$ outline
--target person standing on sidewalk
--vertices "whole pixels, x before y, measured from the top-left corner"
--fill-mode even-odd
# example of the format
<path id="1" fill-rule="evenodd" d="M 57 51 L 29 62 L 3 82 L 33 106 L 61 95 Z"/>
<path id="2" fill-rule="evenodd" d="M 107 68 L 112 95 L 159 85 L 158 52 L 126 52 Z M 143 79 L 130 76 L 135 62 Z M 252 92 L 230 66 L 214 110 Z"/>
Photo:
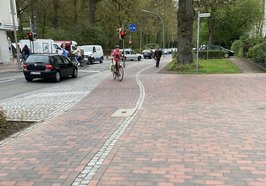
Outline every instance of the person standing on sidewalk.
<path id="1" fill-rule="evenodd" d="M 158 68 L 159 67 L 160 59 L 162 55 L 162 50 L 158 47 L 160 46 L 158 46 L 154 54 L 154 58 L 156 61 L 156 68 Z"/>
<path id="2" fill-rule="evenodd" d="M 25 45 L 22 50 L 22 55 L 24 60 L 26 61 L 30 54 L 30 50 L 27 45 Z"/>

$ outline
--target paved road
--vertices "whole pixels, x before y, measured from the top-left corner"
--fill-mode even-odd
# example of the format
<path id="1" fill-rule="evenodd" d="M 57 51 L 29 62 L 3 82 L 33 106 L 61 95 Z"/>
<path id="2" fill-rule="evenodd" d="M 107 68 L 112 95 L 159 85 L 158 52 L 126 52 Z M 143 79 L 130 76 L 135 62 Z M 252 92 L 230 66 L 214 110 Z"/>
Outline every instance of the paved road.
<path id="1" fill-rule="evenodd" d="M 63 112 L 58 116 L 38 125 L 14 139 L 0 146 L 0 185 L 124 185 L 241 185 L 266 185 L 266 150 L 265 122 L 266 98 L 264 94 L 266 90 L 265 73 L 241 74 L 196 75 L 158 74 L 162 67 L 156 69 L 153 60 L 151 60 L 144 63 L 136 63 L 126 69 L 125 79 L 121 82 L 113 80 L 109 73 L 93 90 L 74 106 Z M 169 59 L 165 58 L 162 65 L 166 64 Z M 117 111 L 121 111 L 119 115 L 113 116 Z"/>

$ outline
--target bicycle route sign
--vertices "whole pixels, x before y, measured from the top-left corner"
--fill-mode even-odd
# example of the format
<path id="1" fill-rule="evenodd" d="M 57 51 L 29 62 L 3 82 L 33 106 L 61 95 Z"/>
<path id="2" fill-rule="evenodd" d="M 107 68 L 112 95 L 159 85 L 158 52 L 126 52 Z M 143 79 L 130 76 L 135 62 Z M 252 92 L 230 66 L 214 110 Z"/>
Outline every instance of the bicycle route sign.
<path id="1" fill-rule="evenodd" d="M 136 30 L 136 24 L 132 23 L 129 25 L 129 31 L 131 32 L 135 32 Z"/>

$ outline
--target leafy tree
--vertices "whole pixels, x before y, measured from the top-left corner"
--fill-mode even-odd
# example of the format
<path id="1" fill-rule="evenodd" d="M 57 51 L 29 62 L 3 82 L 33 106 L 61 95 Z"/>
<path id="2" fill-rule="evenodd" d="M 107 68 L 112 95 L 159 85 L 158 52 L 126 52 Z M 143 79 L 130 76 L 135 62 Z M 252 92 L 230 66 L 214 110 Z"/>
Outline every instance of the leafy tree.
<path id="1" fill-rule="evenodd" d="M 260 32 L 262 17 L 262 4 L 261 0 L 227 0 L 223 1 L 217 0 L 203 0 L 196 2 L 196 8 L 201 12 L 207 12 L 211 13 L 211 17 L 202 20 L 201 29 L 201 35 L 202 43 L 217 44 L 221 44 L 227 47 L 230 47 L 233 41 L 240 38 L 243 34 L 247 33 L 251 33 L 252 30 L 258 33 Z M 207 23 L 206 27 L 204 27 L 206 21 Z"/>

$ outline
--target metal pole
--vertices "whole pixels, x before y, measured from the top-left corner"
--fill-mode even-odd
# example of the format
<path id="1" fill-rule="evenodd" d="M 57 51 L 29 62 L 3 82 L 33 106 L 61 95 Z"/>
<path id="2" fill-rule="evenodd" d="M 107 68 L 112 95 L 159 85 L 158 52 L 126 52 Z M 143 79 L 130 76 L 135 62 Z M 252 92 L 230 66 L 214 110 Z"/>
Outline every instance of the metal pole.
<path id="1" fill-rule="evenodd" d="M 125 56 L 124 45 L 124 39 L 122 40 L 123 44 L 123 55 L 124 57 Z M 125 58 L 123 57 L 123 66 L 125 69 Z"/>
<path id="2" fill-rule="evenodd" d="M 142 17 L 141 15 L 140 25 L 141 23 L 140 32 L 140 42 L 139 40 L 140 47 L 140 51 L 142 51 Z"/>
<path id="3" fill-rule="evenodd" d="M 165 40 L 164 36 L 165 32 L 164 34 L 165 30 L 164 32 L 165 29 L 164 22 L 161 16 L 157 13 L 153 12 L 143 9 L 142 10 L 142 11 L 150 13 L 155 15 L 158 16 L 162 23 L 163 27 L 163 40 L 162 38 L 163 42 L 163 50 L 165 46 Z M 163 54 L 164 56 L 164 51 Z"/>
<path id="4" fill-rule="evenodd" d="M 10 0 L 10 4 L 12 17 L 13 27 L 14 34 L 16 46 L 16 50 L 17 56 L 16 54 L 17 62 L 17 66 L 20 71 L 22 67 L 20 65 L 20 61 L 19 57 L 20 53 L 18 45 L 17 37 L 16 28 L 15 21 L 15 17 L 16 11 L 15 13 L 14 7 L 13 0 Z"/>
<path id="5" fill-rule="evenodd" d="M 197 36 L 197 49 L 196 64 L 196 73 L 198 73 L 199 59 L 199 40 L 200 26 L 200 11 L 198 11 L 198 21 Z"/>

